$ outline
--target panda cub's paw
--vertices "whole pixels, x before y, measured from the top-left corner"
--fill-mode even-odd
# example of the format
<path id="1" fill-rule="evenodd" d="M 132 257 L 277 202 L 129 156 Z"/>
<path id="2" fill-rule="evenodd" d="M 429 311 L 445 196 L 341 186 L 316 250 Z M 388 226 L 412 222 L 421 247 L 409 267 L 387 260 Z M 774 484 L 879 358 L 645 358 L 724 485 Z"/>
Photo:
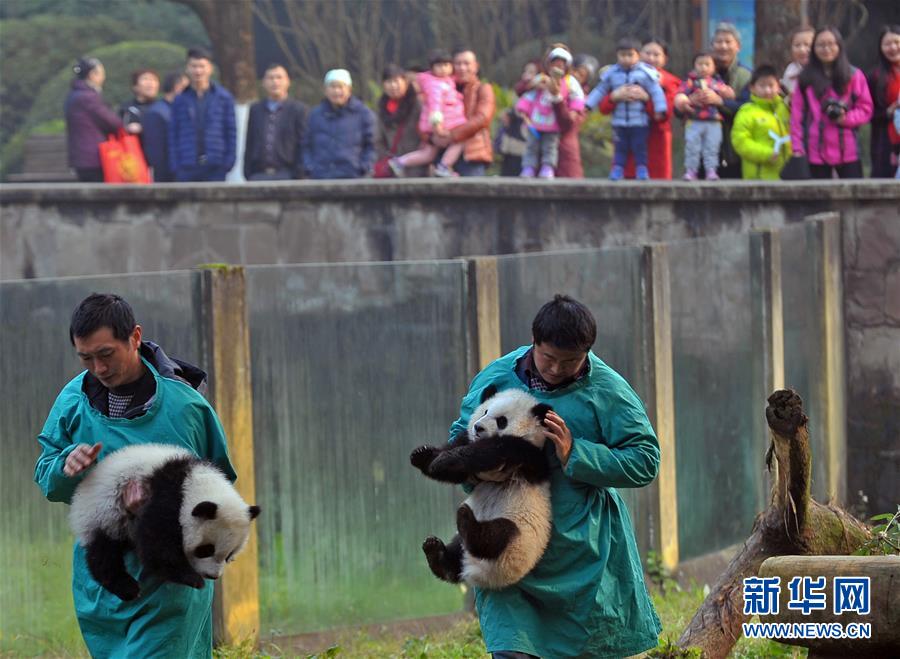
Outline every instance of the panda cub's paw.
<path id="1" fill-rule="evenodd" d="M 412 451 L 410 455 L 410 461 L 413 466 L 424 472 L 426 471 L 431 464 L 438 453 L 439 449 L 429 446 L 421 446 Z"/>
<path id="2" fill-rule="evenodd" d="M 127 576 L 117 580 L 113 583 L 107 584 L 103 584 L 109 591 L 124 601 L 131 601 L 137 599 L 140 594 L 140 588 L 137 581 Z"/>

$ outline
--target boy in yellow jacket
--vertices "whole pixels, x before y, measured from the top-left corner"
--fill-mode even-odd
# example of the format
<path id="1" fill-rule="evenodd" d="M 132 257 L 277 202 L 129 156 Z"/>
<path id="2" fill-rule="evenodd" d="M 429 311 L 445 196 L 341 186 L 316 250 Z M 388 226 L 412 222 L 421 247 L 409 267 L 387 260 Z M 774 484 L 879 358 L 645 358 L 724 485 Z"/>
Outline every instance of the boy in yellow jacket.
<path id="1" fill-rule="evenodd" d="M 742 159 L 742 179 L 779 179 L 781 170 L 791 155 L 790 130 L 790 112 L 780 94 L 780 85 L 775 69 L 768 65 L 761 65 L 753 73 L 750 84 L 751 100 L 740 107 L 736 115 L 731 133 L 732 146 Z"/>

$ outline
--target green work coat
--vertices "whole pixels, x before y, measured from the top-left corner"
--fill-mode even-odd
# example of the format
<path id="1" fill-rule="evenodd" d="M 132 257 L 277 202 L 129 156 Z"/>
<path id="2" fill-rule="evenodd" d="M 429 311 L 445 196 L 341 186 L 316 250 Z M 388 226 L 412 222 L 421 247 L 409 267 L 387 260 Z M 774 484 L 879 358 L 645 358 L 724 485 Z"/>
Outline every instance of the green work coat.
<path id="1" fill-rule="evenodd" d="M 82 388 L 85 373 L 78 375 L 65 386 L 55 402 L 38 438 L 42 451 L 36 465 L 34 479 L 49 500 L 70 503 L 75 488 L 87 472 L 70 478 L 63 473 L 64 461 L 77 444 L 103 443 L 98 461 L 115 450 L 131 445 L 154 442 L 181 446 L 217 464 L 231 480 L 237 478 L 228 457 L 223 429 L 213 409 L 201 395 L 185 383 L 163 377 L 145 360 L 156 381 L 156 394 L 146 414 L 132 419 L 106 417 L 91 406 Z M 209 580 L 200 590 L 177 584 L 165 583 L 145 575 L 133 551 L 126 554 L 126 568 L 140 584 L 142 594 L 136 600 L 124 602 L 98 584 L 87 569 L 84 550 L 76 541 L 73 560 L 73 595 L 76 614 L 85 641 L 92 656 L 96 658 L 170 657 L 174 658 L 211 657 L 212 631 L 211 608 L 214 588 Z"/>
<path id="2" fill-rule="evenodd" d="M 656 647 L 661 625 L 643 581 L 643 571 L 628 510 L 616 487 L 645 487 L 656 477 L 660 457 L 659 444 L 641 402 L 625 380 L 596 356 L 589 352 L 589 373 L 570 385 L 551 392 L 527 390 L 539 400 L 550 405 L 564 419 L 573 436 L 573 447 L 566 465 L 562 466 L 550 441 L 544 446 L 551 466 L 552 535 L 545 553 L 534 569 L 516 585 L 500 590 L 475 589 L 476 602 L 487 651 L 518 651 L 550 659 L 562 657 L 588 657 L 595 659 L 629 656 Z M 530 348 L 526 345 L 488 365 L 473 381 L 461 405 L 460 418 L 450 427 L 451 440 L 466 427 L 470 416 L 479 403 L 482 391 L 491 383 L 501 390 L 510 388 L 527 389 L 515 372 L 517 362 Z"/>

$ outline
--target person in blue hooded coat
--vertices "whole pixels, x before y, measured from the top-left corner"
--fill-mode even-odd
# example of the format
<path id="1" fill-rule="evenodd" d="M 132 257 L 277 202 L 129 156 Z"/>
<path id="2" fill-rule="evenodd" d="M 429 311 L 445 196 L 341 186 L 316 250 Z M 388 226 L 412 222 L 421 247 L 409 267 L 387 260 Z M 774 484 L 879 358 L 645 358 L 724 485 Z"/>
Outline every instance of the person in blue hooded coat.
<path id="1" fill-rule="evenodd" d="M 660 448 L 642 402 L 624 379 L 589 350 L 596 339 L 596 322 L 587 307 L 567 296 L 558 295 L 540 309 L 532 325 L 533 344 L 519 348 L 491 363 L 475 377 L 461 405 L 460 417 L 450 428 L 451 441 L 465 430 L 485 388 L 493 384 L 498 390 L 516 388 L 525 390 L 553 409 L 546 416 L 548 442 L 545 449 L 551 471 L 552 532 L 545 553 L 533 570 L 515 585 L 499 590 L 475 589 L 476 604 L 486 647 L 495 659 L 560 658 L 620 659 L 656 647 L 661 625 L 647 590 L 630 516 L 618 489 L 648 486 L 658 474 Z"/>
<path id="2" fill-rule="evenodd" d="M 310 112 L 306 131 L 303 138 L 302 148 L 304 167 L 310 179 L 341 179 L 366 177 L 370 172 L 375 160 L 374 134 L 375 122 L 373 113 L 356 97 L 352 95 L 352 80 L 348 71 L 344 69 L 334 69 L 327 73 L 324 80 L 326 98 Z"/>
<path id="3" fill-rule="evenodd" d="M 223 429 L 212 407 L 194 387 L 203 388 L 206 378 L 201 370 L 168 357 L 159 346 L 141 340 L 142 327 L 136 324 L 130 305 L 118 295 L 92 294 L 76 307 L 70 327 L 70 338 L 86 370 L 70 381 L 58 396 L 38 438 L 41 449 L 33 478 L 49 501 L 69 503 L 77 486 L 94 464 L 112 452 L 129 445 L 153 442 L 179 445 L 217 465 L 232 482 L 237 477 L 229 459 Z M 212 653 L 212 582 L 207 581 L 201 590 L 163 581 L 145 573 L 133 551 L 126 553 L 126 568 L 141 585 L 141 595 L 133 601 L 124 601 L 102 587 L 89 573 L 84 548 L 76 542 L 74 549 L 72 583 L 75 613 L 90 656 L 109 658 L 151 657 L 208 658 Z M 122 505 L 131 510 L 141 502 L 142 493 L 124 488 Z"/>

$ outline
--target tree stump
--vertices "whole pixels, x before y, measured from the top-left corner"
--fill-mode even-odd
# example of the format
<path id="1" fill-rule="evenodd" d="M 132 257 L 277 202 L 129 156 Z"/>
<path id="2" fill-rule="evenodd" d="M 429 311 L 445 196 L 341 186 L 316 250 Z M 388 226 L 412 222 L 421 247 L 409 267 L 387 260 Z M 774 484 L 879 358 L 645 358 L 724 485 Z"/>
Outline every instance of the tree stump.
<path id="1" fill-rule="evenodd" d="M 871 537 L 866 526 L 838 507 L 819 503 L 810 497 L 811 454 L 807 427 L 808 419 L 803 411 L 801 397 L 791 390 L 778 390 L 769 397 L 766 415 L 772 441 L 766 455 L 767 468 L 774 474 L 770 501 L 766 509 L 757 516 L 750 536 L 722 574 L 678 641 L 679 647 L 699 647 L 708 659 L 724 659 L 742 633 L 741 625 L 751 617 L 743 613 L 743 579 L 757 576 L 763 562 L 769 557 L 789 554 L 802 555 L 850 554 Z"/>

